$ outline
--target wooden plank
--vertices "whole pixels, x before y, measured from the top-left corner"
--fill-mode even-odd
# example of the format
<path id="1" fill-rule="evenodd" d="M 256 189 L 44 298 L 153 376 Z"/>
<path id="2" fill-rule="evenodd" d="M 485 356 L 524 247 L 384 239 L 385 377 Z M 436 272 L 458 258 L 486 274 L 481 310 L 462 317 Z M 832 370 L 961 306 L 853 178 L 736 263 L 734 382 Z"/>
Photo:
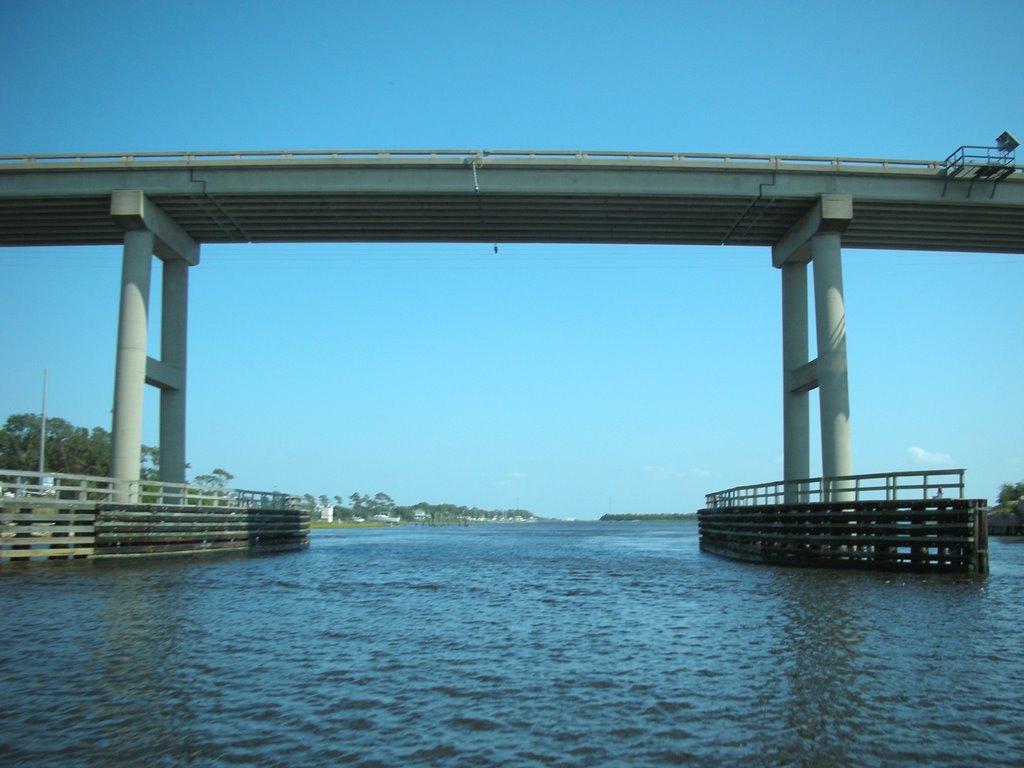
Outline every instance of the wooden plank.
<path id="1" fill-rule="evenodd" d="M 8 527 L 0 528 L 0 538 L 20 537 L 24 535 L 35 533 L 61 533 L 90 534 L 95 530 L 93 525 L 73 525 L 56 527 L 44 525 L 24 525 L 26 526 Z"/>
<path id="2" fill-rule="evenodd" d="M 4 546 L 17 545 L 33 545 L 72 544 L 76 545 L 83 544 L 94 544 L 95 538 L 91 536 L 44 536 L 40 537 L 34 536 L 33 537 L 15 538 L 7 538 L 0 540 L 0 545 Z"/>
<path id="3" fill-rule="evenodd" d="M 243 524 L 207 526 L 193 525 L 182 525 L 170 522 L 139 525 L 119 525 L 115 526 L 97 525 L 95 531 L 103 536 L 135 536 L 155 532 L 162 534 L 166 532 L 174 532 L 183 536 L 195 536 L 201 534 L 241 534 L 248 537 L 250 529 Z"/>
<path id="4" fill-rule="evenodd" d="M 118 525 L 97 525 L 94 530 L 105 535 L 130 535 L 152 531 L 165 532 L 170 531 L 179 532 L 185 535 L 208 532 L 212 533 L 225 532 L 248 532 L 252 529 L 237 523 L 231 525 L 227 524 L 208 525 L 204 526 L 175 523 L 162 523 L 158 524 Z"/>
<path id="5" fill-rule="evenodd" d="M 810 524 L 814 525 L 847 523 L 862 523 L 894 524 L 903 523 L 919 524 L 930 523 L 969 523 L 975 515 L 970 511 L 963 510 L 954 513 L 914 513 L 902 514 L 892 513 L 873 515 L 834 514 L 830 515 L 797 513 L 781 514 L 750 512 L 698 514 L 698 521 L 714 522 L 774 524 Z"/>
<path id="6" fill-rule="evenodd" d="M 43 513 L 6 513 L 0 514 L 0 524 L 7 525 L 21 524 L 26 522 L 35 523 L 51 522 L 55 523 L 68 522 L 91 522 L 95 520 L 95 515 L 87 512 L 71 511 L 63 514 L 55 514 L 51 512 Z"/>
<path id="7" fill-rule="evenodd" d="M 11 560 L 35 558 L 37 557 L 51 559 L 55 557 L 61 558 L 76 557 L 84 557 L 91 556 L 94 552 L 94 547 L 81 547 L 79 548 L 50 549 L 14 550 L 0 550 L 0 560 L 5 559 Z"/>
<path id="8" fill-rule="evenodd" d="M 20 497 L 14 498 L 0 497 L 0 509 L 61 509 L 82 508 L 91 509 L 95 508 L 97 502 L 77 499 L 42 498 L 32 497 Z"/>
<path id="9" fill-rule="evenodd" d="M 236 543 L 231 545 L 211 546 L 197 546 L 193 543 L 187 543 L 156 545 L 117 547 L 111 548 L 98 546 L 94 549 L 96 559 L 116 557 L 153 555 L 198 554 L 218 552 L 245 552 L 251 549 L 247 542 Z"/>
<path id="10" fill-rule="evenodd" d="M 118 513 L 114 514 L 103 512 L 99 512 L 97 518 L 97 522 L 112 523 L 136 524 L 146 522 L 191 522 L 228 523 L 246 519 L 245 515 L 202 515 L 155 513 Z"/>
<path id="11" fill-rule="evenodd" d="M 174 537 L 174 538 L 133 539 L 112 541 L 101 539 L 96 540 L 95 546 L 110 550 L 116 549 L 122 551 L 132 548 L 144 548 L 156 546 L 166 546 L 173 547 L 178 546 L 202 548 L 207 547 L 224 546 L 247 545 L 252 542 L 246 537 L 214 539 L 186 539 Z"/>
<path id="12" fill-rule="evenodd" d="M 965 544 L 973 541 L 973 537 L 941 537 L 929 535 L 885 536 L 836 536 L 813 533 L 797 536 L 781 533 L 771 533 L 764 531 L 733 531 L 722 528 L 707 528 L 706 534 L 753 541 L 768 541 L 808 543 L 826 543 L 836 545 L 862 545 L 907 546 L 911 545 L 926 546 L 949 546 L 957 544 Z"/>
<path id="13" fill-rule="evenodd" d="M 960 554 L 942 555 L 905 552 L 860 552 L 833 550 L 822 548 L 793 547 L 763 550 L 753 547 L 737 546 L 733 543 L 711 542 L 701 542 L 701 550 L 745 560 L 769 562 L 777 564 L 807 565 L 850 566 L 884 567 L 905 565 L 927 569 L 949 569 L 963 571 L 966 566 L 966 558 Z"/>
<path id="14" fill-rule="evenodd" d="M 920 524 L 849 522 L 831 522 L 817 525 L 804 523 L 778 522 L 739 522 L 716 520 L 704 521 L 710 526 L 741 530 L 769 530 L 775 532 L 792 532 L 796 533 L 810 529 L 819 530 L 830 530 L 849 533 L 854 532 L 874 533 L 879 532 L 901 532 L 922 529 L 930 531 L 972 531 L 974 526 L 970 521 L 952 523 Z"/>

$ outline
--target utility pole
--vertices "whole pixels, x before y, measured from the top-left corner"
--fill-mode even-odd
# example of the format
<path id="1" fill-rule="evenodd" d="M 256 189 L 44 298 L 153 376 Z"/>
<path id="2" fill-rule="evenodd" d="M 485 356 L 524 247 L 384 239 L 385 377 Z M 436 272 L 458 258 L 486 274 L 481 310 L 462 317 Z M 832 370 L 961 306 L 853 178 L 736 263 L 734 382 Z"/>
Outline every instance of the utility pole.
<path id="1" fill-rule="evenodd" d="M 42 406 L 40 436 L 39 467 L 39 474 L 45 473 L 45 450 L 46 428 L 46 401 L 47 379 L 47 369 L 44 368 L 42 394 Z"/>

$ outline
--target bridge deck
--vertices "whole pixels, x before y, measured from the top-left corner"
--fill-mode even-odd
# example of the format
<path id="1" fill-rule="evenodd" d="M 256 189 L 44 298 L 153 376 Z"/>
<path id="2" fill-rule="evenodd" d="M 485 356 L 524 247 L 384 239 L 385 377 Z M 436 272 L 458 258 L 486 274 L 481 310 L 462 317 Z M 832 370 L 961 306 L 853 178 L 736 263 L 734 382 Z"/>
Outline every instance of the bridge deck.
<path id="1" fill-rule="evenodd" d="M 543 242 L 770 245 L 777 243 L 821 194 L 851 194 L 855 215 L 843 238 L 843 247 L 1024 253 L 1024 167 L 996 183 L 945 178 L 940 161 L 916 161 L 622 153 L 376 151 L 372 152 L 236 153 L 18 157 L 0 156 L 0 246 L 122 243 L 124 231 L 110 215 L 110 195 L 113 189 L 141 189 L 198 242 Z"/>

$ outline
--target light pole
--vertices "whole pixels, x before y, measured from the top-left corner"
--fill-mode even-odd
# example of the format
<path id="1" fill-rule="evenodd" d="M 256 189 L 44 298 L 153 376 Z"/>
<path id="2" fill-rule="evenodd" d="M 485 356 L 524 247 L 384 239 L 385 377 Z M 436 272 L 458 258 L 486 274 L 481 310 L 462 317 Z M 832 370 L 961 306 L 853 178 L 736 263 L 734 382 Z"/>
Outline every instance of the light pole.
<path id="1" fill-rule="evenodd" d="M 40 436 L 39 467 L 40 476 L 45 472 L 45 451 L 46 429 L 46 400 L 47 378 L 47 369 L 44 368 L 42 394 L 42 406 Z"/>

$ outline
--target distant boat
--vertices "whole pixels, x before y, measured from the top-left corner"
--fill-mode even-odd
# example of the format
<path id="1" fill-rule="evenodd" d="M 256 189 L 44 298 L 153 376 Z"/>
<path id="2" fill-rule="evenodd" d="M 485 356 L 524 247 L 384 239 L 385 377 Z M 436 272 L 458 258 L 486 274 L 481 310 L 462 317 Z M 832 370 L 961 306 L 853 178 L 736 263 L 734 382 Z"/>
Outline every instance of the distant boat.
<path id="1" fill-rule="evenodd" d="M 401 521 L 401 518 L 397 517 L 389 516 L 383 513 L 374 515 L 371 519 L 374 521 L 389 523 L 397 523 Z"/>

